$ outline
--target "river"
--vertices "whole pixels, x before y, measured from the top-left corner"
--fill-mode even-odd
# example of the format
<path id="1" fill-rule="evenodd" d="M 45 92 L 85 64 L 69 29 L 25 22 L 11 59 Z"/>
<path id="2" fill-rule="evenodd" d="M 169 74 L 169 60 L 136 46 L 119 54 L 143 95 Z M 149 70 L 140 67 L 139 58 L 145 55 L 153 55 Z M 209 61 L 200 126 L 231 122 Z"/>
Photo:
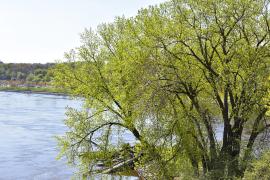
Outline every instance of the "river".
<path id="1" fill-rule="evenodd" d="M 58 135 L 63 135 L 67 129 L 63 121 L 65 118 L 66 107 L 80 108 L 82 105 L 82 101 L 77 100 L 73 100 L 66 96 L 62 96 L 39 94 L 31 94 L 11 92 L 0 92 L 0 180 L 65 180 L 71 178 L 75 169 L 67 166 L 65 160 L 55 160 L 58 152 L 56 139 L 54 137 Z M 218 125 L 215 129 L 217 134 L 217 139 L 221 141 L 222 135 L 222 126 Z M 134 137 L 130 134 L 124 132 L 124 139 L 128 142 L 135 142 Z M 138 179 L 134 177 L 121 177 L 121 179 Z M 105 179 L 100 177 L 93 178 L 96 179 Z M 107 179 L 113 179 L 109 175 Z M 119 179 L 119 177 L 114 177 L 114 179 Z"/>
<path id="2" fill-rule="evenodd" d="M 54 137 L 58 135 L 63 135 L 67 129 L 63 122 L 65 118 L 66 107 L 80 108 L 82 105 L 82 101 L 76 100 L 72 100 L 66 96 L 62 96 L 39 94 L 31 94 L 11 92 L 0 92 L 0 180 L 65 180 L 71 178 L 76 169 L 67 166 L 65 160 L 55 160 L 58 152 L 56 139 Z M 138 178 L 132 177 L 116 177 L 108 176 L 96 176 L 94 180 L 105 179 L 125 179 L 132 180 Z M 130 134 L 125 137 L 131 140 Z"/>
<path id="3" fill-rule="evenodd" d="M 66 97 L 62 96 L 35 94 L 29 94 L 9 92 L 0 92 L 0 180 L 29 180 L 33 179 L 37 180 L 50 179 L 68 179 L 71 177 L 74 170 L 70 168 L 66 165 L 64 160 L 55 160 L 58 153 L 56 140 L 55 140 L 54 136 L 63 134 L 66 129 L 63 122 L 67 105 L 68 106 L 78 108 L 81 106 L 82 102 L 70 99 Z"/>

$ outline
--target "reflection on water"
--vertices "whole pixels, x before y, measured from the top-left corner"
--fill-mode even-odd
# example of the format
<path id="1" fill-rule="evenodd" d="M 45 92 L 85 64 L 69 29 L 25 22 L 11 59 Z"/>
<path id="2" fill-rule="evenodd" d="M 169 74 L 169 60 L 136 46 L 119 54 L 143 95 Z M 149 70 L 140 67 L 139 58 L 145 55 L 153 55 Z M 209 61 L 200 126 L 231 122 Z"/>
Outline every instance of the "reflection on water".
<path id="1" fill-rule="evenodd" d="M 68 179 L 71 177 L 73 170 L 65 165 L 65 161 L 58 161 L 54 159 L 57 155 L 56 142 L 53 136 L 63 134 L 66 129 L 63 123 L 63 120 L 65 116 L 65 110 L 66 106 L 79 108 L 81 104 L 79 101 L 71 100 L 66 97 L 60 96 L 33 94 L 29 94 L 6 92 L 0 92 L 0 179 L 10 180 L 19 179 L 17 180 L 32 179 L 38 180 L 49 179 Z"/>

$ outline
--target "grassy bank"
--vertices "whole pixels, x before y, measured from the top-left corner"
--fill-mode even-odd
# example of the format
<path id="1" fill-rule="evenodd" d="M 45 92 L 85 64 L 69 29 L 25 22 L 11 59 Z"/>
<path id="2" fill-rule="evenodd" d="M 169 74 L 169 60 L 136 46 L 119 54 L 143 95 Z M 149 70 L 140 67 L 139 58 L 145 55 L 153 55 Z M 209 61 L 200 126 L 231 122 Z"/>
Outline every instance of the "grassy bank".
<path id="1" fill-rule="evenodd" d="M 47 87 L 0 87 L 0 91 L 15 92 L 31 93 L 48 94 L 61 95 L 65 95 L 68 93 L 62 90 L 57 88 Z"/>

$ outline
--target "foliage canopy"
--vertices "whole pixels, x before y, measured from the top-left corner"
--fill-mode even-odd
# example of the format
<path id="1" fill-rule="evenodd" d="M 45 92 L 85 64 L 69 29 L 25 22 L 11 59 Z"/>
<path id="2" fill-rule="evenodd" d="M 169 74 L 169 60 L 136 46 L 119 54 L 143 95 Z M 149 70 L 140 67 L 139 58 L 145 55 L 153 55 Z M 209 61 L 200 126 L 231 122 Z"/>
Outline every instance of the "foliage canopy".
<path id="1" fill-rule="evenodd" d="M 139 11 L 137 16 L 132 18 L 117 17 L 113 23 L 100 25 L 96 31 L 88 30 L 81 34 L 82 46 L 66 54 L 67 62 L 58 64 L 54 71 L 55 78 L 54 82 L 56 86 L 68 89 L 71 94 L 85 98 L 85 107 L 81 112 L 73 109 L 68 110 L 66 124 L 70 129 L 64 137 L 58 137 L 62 155 L 66 155 L 71 163 L 79 163 L 83 174 L 99 173 L 97 166 L 101 161 L 109 167 L 114 166 L 113 157 L 118 151 L 122 152 L 127 142 L 114 140 L 121 131 L 128 132 L 134 136 L 136 143 L 130 144 L 135 159 L 134 169 L 143 171 L 143 176 L 152 178 L 171 179 L 175 177 L 200 176 L 214 179 L 239 177 L 243 175 L 250 161 L 254 156 L 254 152 L 258 152 L 263 137 L 267 137 L 269 125 L 269 102 L 270 34 L 268 1 L 262 0 L 226 0 L 222 1 L 210 0 L 205 1 L 185 0 L 172 0 L 157 6 L 153 6 Z"/>

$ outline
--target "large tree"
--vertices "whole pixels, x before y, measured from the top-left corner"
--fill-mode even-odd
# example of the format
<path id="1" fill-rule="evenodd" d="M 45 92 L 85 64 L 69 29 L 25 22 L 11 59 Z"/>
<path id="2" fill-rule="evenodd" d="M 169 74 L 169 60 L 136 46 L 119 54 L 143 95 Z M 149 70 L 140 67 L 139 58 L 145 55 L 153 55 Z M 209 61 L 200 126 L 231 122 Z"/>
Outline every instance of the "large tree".
<path id="1" fill-rule="evenodd" d="M 184 175 L 186 169 L 190 166 L 195 176 L 204 175 L 214 179 L 238 177 L 242 176 L 252 157 L 254 148 L 260 136 L 268 132 L 270 125 L 268 118 L 269 96 L 270 34 L 268 1 L 262 0 L 230 0 L 218 1 L 172 0 L 159 6 L 141 10 L 135 18 L 117 18 L 114 23 L 100 25 L 97 31 L 87 30 L 82 35 L 82 46 L 66 55 L 68 62 L 59 64 L 55 70 L 55 84 L 70 90 L 71 94 L 85 98 L 85 109 L 81 111 L 70 110 L 66 124 L 70 127 L 70 131 L 63 137 L 59 139 L 62 151 L 72 162 L 79 162 L 85 173 L 97 171 L 96 164 L 104 161 L 107 166 L 113 166 L 112 158 L 119 149 L 123 150 L 123 142 L 116 143 L 113 139 L 117 136 L 114 132 L 120 129 L 130 132 L 137 140 L 133 151 L 135 155 L 134 162 L 135 169 L 143 169 L 145 176 L 164 178 L 171 178 Z"/>

